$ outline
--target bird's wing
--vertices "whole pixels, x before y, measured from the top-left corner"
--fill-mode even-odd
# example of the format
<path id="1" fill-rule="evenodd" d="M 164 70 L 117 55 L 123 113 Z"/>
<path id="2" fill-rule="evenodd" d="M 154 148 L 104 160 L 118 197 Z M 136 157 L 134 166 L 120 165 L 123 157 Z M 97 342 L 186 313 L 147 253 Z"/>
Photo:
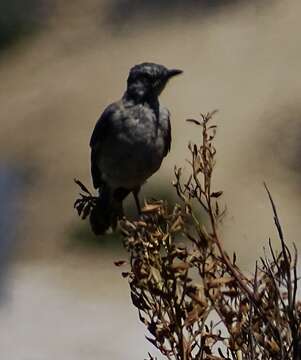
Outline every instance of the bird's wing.
<path id="1" fill-rule="evenodd" d="M 167 108 L 163 108 L 162 110 L 161 108 L 160 114 L 163 132 L 165 147 L 164 152 L 164 156 L 166 156 L 170 150 L 171 146 L 171 140 L 172 142 L 171 135 L 171 128 L 170 117 L 170 113 Z"/>
<path id="2" fill-rule="evenodd" d="M 101 144 L 103 140 L 107 135 L 110 130 L 111 118 L 118 106 L 115 104 L 110 104 L 104 111 L 97 122 L 94 129 L 90 140 L 91 154 L 91 173 L 94 187 L 99 188 L 103 183 L 102 179 L 102 175 L 98 165 L 98 161 L 100 153 Z"/>

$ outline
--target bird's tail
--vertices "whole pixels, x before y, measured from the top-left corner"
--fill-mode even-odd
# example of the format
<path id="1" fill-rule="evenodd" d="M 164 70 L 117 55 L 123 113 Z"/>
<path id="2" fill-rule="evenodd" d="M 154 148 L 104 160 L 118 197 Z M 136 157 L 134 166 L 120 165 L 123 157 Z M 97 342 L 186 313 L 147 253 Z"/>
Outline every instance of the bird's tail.
<path id="1" fill-rule="evenodd" d="M 97 235 L 103 234 L 108 230 L 110 226 L 114 229 L 116 228 L 117 222 L 123 215 L 123 207 L 122 202 L 129 192 L 125 191 L 115 190 L 114 192 L 105 184 L 101 189 L 94 208 L 92 210 L 90 216 L 90 224 L 93 232 Z"/>

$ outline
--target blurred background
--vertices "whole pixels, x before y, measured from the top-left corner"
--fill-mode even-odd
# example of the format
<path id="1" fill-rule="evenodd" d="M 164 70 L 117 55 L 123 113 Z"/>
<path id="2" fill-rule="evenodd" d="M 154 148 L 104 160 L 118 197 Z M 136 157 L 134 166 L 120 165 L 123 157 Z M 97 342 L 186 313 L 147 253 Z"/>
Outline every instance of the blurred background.
<path id="1" fill-rule="evenodd" d="M 171 185 L 174 164 L 186 167 L 188 140 L 198 141 L 199 137 L 193 126 L 185 122 L 185 118 L 198 117 L 199 113 L 219 109 L 215 119 L 219 127 L 217 139 L 218 159 L 214 182 L 217 190 L 223 189 L 228 211 L 222 230 L 228 252 L 236 251 L 241 264 L 247 270 L 251 270 L 269 236 L 277 241 L 270 207 L 262 182 L 268 183 L 278 207 L 287 238 L 300 248 L 299 229 L 301 210 L 301 85 L 300 0 L 185 0 L 84 0 L 2 0 L 0 4 L 0 105 L 1 111 L 0 150 L 0 351 L 4 360 L 51 360 L 142 359 L 151 347 L 144 338 L 144 329 L 131 305 L 127 283 L 112 262 L 126 257 L 119 238 L 113 235 L 98 239 L 91 235 L 87 221 L 82 223 L 72 207 L 78 191 L 72 179 L 78 177 L 91 188 L 88 140 L 98 117 L 106 105 L 122 97 L 129 68 L 140 62 L 150 61 L 185 70 L 184 75 L 172 81 L 160 99 L 172 112 L 173 148 L 158 173 L 149 180 L 141 197 L 155 196 L 169 199 L 174 195 Z"/>

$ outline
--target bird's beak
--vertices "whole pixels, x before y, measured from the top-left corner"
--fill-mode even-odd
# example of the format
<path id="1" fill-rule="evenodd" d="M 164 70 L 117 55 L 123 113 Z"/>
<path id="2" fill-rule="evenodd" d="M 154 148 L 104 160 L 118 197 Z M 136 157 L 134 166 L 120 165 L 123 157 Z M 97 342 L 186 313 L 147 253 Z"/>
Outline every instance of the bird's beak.
<path id="1" fill-rule="evenodd" d="M 183 71 L 178 69 L 170 69 L 172 70 L 168 70 L 167 78 L 170 79 L 172 77 L 179 75 L 183 73 Z"/>

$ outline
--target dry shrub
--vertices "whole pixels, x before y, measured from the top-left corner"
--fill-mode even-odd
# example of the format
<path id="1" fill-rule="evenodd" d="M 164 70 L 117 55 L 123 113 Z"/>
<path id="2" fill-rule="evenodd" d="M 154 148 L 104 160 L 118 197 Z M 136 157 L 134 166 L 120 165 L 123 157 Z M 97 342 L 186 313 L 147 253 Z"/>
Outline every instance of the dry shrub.
<path id="1" fill-rule="evenodd" d="M 175 168 L 175 179 L 174 186 L 180 200 L 172 209 L 164 201 L 153 201 L 146 204 L 142 215 L 137 221 L 123 220 L 121 224 L 125 246 L 130 256 L 130 270 L 121 274 L 129 281 L 133 305 L 138 309 L 140 319 L 146 326 L 149 333 L 147 338 L 162 354 L 166 359 L 188 360 L 195 359 L 294 359 L 301 359 L 300 327 L 301 303 L 296 300 L 297 284 L 297 252 L 295 246 L 292 253 L 287 247 L 274 202 L 267 188 L 282 249 L 277 254 L 269 240 L 269 251 L 256 264 L 253 276 L 246 276 L 237 265 L 235 254 L 231 257 L 225 252 L 218 228 L 220 222 L 225 213 L 218 204 L 223 192 L 212 189 L 212 178 L 215 162 L 216 150 L 214 146 L 216 126 L 211 124 L 213 113 L 202 115 L 200 120 L 189 120 L 201 132 L 201 144 L 189 144 L 191 173 L 185 181 L 180 168 Z M 204 210 L 208 218 L 206 225 L 200 219 L 199 208 Z M 150 360 L 155 358 L 148 354 Z"/>

